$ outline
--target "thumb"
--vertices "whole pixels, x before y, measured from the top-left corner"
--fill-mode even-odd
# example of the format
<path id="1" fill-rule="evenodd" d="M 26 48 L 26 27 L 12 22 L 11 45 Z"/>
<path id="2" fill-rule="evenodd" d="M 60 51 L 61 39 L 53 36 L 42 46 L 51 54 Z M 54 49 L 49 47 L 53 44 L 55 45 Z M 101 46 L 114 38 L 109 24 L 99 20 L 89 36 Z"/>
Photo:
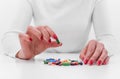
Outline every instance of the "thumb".
<path id="1" fill-rule="evenodd" d="M 48 45 L 51 47 L 58 47 L 62 46 L 62 43 L 59 43 L 59 44 L 55 41 L 52 42 Z"/>

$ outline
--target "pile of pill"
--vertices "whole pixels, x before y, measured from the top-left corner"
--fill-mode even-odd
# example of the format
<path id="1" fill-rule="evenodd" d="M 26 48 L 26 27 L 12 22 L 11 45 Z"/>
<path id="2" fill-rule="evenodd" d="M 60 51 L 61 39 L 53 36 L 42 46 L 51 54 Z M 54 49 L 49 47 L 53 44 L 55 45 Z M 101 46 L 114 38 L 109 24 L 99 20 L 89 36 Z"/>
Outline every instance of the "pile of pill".
<path id="1" fill-rule="evenodd" d="M 44 64 L 52 65 L 65 66 L 70 66 L 83 65 L 83 63 L 78 61 L 79 60 L 74 60 L 68 59 L 64 60 L 58 59 L 51 58 L 44 60 Z"/>

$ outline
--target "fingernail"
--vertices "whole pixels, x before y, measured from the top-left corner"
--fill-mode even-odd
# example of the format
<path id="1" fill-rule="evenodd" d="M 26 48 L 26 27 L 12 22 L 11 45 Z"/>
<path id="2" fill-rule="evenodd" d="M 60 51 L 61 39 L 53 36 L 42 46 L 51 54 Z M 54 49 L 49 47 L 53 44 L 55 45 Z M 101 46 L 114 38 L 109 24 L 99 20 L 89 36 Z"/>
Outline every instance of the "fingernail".
<path id="1" fill-rule="evenodd" d="M 90 63 L 88 64 L 93 65 L 93 60 L 90 60 Z"/>
<path id="2" fill-rule="evenodd" d="M 97 65 L 101 65 L 102 61 L 100 59 L 97 64 Z"/>
<path id="3" fill-rule="evenodd" d="M 87 64 L 88 60 L 86 58 L 84 61 L 84 64 Z"/>
<path id="4" fill-rule="evenodd" d="M 51 39 L 49 39 L 48 42 L 51 43 Z"/>
<path id="5" fill-rule="evenodd" d="M 106 65 L 108 63 L 104 62 L 103 65 Z"/>
<path id="6" fill-rule="evenodd" d="M 43 36 L 41 36 L 41 40 L 43 40 Z"/>
<path id="7" fill-rule="evenodd" d="M 53 36 L 54 39 L 58 39 L 57 35 L 55 33 Z"/>
<path id="8" fill-rule="evenodd" d="M 32 41 L 32 38 L 30 36 L 29 40 Z"/>

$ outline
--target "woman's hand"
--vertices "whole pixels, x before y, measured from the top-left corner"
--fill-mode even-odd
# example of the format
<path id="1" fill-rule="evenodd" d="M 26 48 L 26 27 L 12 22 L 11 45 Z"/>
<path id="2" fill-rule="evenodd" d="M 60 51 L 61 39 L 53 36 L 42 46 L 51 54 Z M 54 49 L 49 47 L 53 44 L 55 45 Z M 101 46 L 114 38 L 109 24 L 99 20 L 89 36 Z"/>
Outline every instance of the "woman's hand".
<path id="1" fill-rule="evenodd" d="M 48 48 L 53 47 L 58 47 L 62 45 L 61 43 L 59 44 L 56 43 L 56 41 L 51 41 L 51 38 L 55 39 L 55 37 L 57 37 L 55 33 L 51 30 L 52 29 L 47 26 L 43 26 L 35 27 L 29 26 L 27 30 L 26 34 L 24 34 L 20 33 L 19 36 L 21 46 L 21 50 L 17 53 L 16 57 L 23 59 L 30 59 L 34 57 L 36 55 L 37 55 L 42 52 Z"/>
<path id="2" fill-rule="evenodd" d="M 108 63 L 109 59 L 108 53 L 106 49 L 105 49 L 103 44 L 95 40 L 91 40 L 86 47 L 82 50 L 80 54 L 80 58 L 84 61 L 84 64 L 94 65 L 92 64 L 96 63 L 98 65 L 104 65 Z"/>

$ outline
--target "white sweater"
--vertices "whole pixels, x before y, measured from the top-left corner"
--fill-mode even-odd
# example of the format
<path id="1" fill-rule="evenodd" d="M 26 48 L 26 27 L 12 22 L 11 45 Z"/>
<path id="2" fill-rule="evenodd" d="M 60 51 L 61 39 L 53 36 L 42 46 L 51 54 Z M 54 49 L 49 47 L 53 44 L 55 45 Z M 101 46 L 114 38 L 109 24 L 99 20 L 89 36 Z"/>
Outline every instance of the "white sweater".
<path id="1" fill-rule="evenodd" d="M 35 25 L 36 26 L 38 26 L 47 25 L 53 29 L 58 36 L 60 40 L 63 44 L 63 46 L 58 48 L 53 48 L 46 50 L 49 52 L 80 52 L 87 42 L 90 29 L 91 29 L 91 25 L 93 22 L 93 25 L 95 32 L 97 40 L 103 43 L 104 43 L 105 47 L 108 51 L 109 53 L 113 52 L 113 47 L 112 41 L 114 41 L 113 38 L 113 36 L 111 32 L 111 27 L 108 14 L 107 7 L 107 0 L 15 0 L 16 6 L 13 11 L 14 11 L 14 14 L 10 16 L 14 17 L 13 18 L 11 21 L 10 19 L 11 25 L 7 26 L 10 28 L 5 33 L 2 39 L 2 43 L 5 53 L 6 54 L 12 57 L 15 57 L 16 54 L 21 48 L 19 41 L 18 34 L 21 32 L 25 33 L 27 28 L 28 25 L 29 27 L 32 18 L 34 19 Z"/>

